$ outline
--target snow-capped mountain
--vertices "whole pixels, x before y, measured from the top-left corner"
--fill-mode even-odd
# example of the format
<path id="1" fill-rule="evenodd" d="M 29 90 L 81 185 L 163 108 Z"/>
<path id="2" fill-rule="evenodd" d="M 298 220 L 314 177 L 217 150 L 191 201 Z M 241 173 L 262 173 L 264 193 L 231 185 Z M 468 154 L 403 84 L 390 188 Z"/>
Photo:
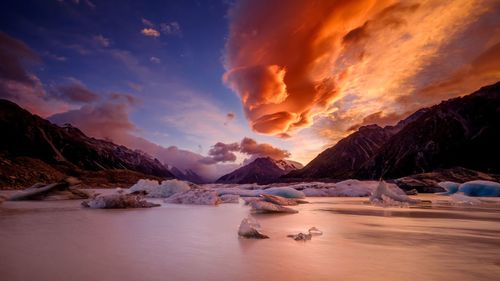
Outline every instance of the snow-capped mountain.
<path id="1" fill-rule="evenodd" d="M 383 128 L 377 125 L 372 125 L 361 127 L 355 132 L 321 153 L 302 169 L 289 173 L 284 177 L 297 179 L 314 178 L 327 178 L 342 179 L 353 178 L 364 179 L 395 178 L 442 169 L 457 167 L 462 167 L 479 171 L 493 173 L 500 173 L 500 98 L 500 81 L 496 84 L 484 87 L 472 94 L 448 100 L 429 108 L 422 109 L 401 121 L 395 126 L 387 126 Z"/>
<path id="2" fill-rule="evenodd" d="M 173 166 L 169 168 L 169 170 L 176 178 L 194 183 L 199 184 L 207 183 L 208 181 L 203 178 L 195 172 L 190 169 L 185 170 L 183 171 L 174 166 Z"/>
<path id="3" fill-rule="evenodd" d="M 219 183 L 236 183 L 240 184 L 249 183 L 267 183 L 275 181 L 281 176 L 290 172 L 291 171 L 302 168 L 301 164 L 297 162 L 288 160 L 276 160 L 269 157 L 261 157 L 234 171 L 219 178 L 216 182 Z"/>
<path id="4" fill-rule="evenodd" d="M 142 152 L 132 150 L 124 146 L 117 145 L 109 141 L 101 140 L 89 137 L 78 129 L 69 125 L 60 127 L 25 110 L 14 103 L 0 98 L 0 131 L 3 135 L 0 139 L 0 185 L 8 185 L 12 186 L 23 185 L 40 181 L 54 180 L 69 175 L 77 176 L 83 171 L 92 171 L 96 172 L 114 170 L 128 171 L 136 173 L 133 178 L 142 177 L 149 175 L 161 178 L 171 178 L 175 177 L 159 161 Z M 112 176 L 103 174 L 103 181 L 113 181 Z M 18 177 L 7 171 L 24 175 Z"/>

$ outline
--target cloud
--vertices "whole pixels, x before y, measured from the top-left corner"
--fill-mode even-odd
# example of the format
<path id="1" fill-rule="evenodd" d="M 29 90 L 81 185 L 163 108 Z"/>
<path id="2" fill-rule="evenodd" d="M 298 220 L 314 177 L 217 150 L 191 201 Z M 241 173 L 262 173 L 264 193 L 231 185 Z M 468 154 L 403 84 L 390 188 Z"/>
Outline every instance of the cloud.
<path id="1" fill-rule="evenodd" d="M 150 27 L 154 27 L 154 26 L 153 22 L 147 19 L 143 18 L 141 20 L 143 24 L 144 25 Z"/>
<path id="2" fill-rule="evenodd" d="M 100 34 L 95 36 L 94 35 L 93 39 L 96 43 L 103 47 L 109 47 L 111 43 L 111 41 L 110 39 L 103 36 L 103 35 Z"/>
<path id="3" fill-rule="evenodd" d="M 208 156 L 200 160 L 203 164 L 213 164 L 221 162 L 232 162 L 236 161 L 237 157 L 235 152 L 237 152 L 248 155 L 252 159 L 260 157 L 270 157 L 274 159 L 282 159 L 290 157 L 291 154 L 288 151 L 281 149 L 275 147 L 270 144 L 264 143 L 258 143 L 253 138 L 244 137 L 240 143 L 227 143 L 218 142 L 208 151 Z"/>
<path id="4" fill-rule="evenodd" d="M 150 61 L 153 63 L 157 64 L 161 63 L 161 60 L 157 57 L 153 57 L 155 56 L 151 57 L 150 56 Z"/>
<path id="5" fill-rule="evenodd" d="M 153 28 L 145 28 L 141 30 L 141 33 L 146 36 L 151 37 L 158 37 L 160 36 L 160 32 Z"/>
<path id="6" fill-rule="evenodd" d="M 246 137 L 240 142 L 240 152 L 251 156 L 264 157 L 270 157 L 274 159 L 281 159 L 290 157 L 290 153 L 285 150 L 277 148 L 269 144 L 265 143 L 258 143 L 253 139 Z"/>
<path id="7" fill-rule="evenodd" d="M 403 119 L 408 115 L 410 114 L 409 112 L 401 114 L 393 113 L 386 113 L 383 111 L 380 111 L 373 113 L 363 118 L 362 122 L 355 124 L 348 128 L 348 131 L 354 131 L 358 129 L 363 126 L 374 124 L 376 124 L 380 126 L 393 125 L 394 125 L 398 122 Z"/>
<path id="8" fill-rule="evenodd" d="M 500 5 L 494 1 L 372 1 L 368 0 L 356 1 L 325 0 L 315 1 L 286 1 L 243 0 L 235 3 L 229 11 L 229 36 L 225 47 L 224 64 L 226 71 L 222 79 L 240 98 L 245 115 L 254 131 L 260 133 L 293 138 L 300 134 L 299 129 L 311 128 L 330 145 L 345 135 L 347 130 L 369 122 L 387 123 L 425 106 L 429 106 L 443 99 L 465 94 L 486 84 L 494 83 L 500 79 L 498 68 L 498 50 L 500 26 Z"/>
<path id="9" fill-rule="evenodd" d="M 168 35 L 181 35 L 181 28 L 179 23 L 175 21 L 170 22 L 162 23 L 160 25 L 160 29 L 163 34 Z"/>

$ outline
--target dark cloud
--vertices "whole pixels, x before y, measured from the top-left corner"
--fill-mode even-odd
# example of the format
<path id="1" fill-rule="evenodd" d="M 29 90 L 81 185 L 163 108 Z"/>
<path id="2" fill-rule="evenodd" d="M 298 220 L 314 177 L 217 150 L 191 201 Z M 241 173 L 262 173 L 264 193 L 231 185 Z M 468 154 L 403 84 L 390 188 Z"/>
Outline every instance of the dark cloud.
<path id="1" fill-rule="evenodd" d="M 275 147 L 270 144 L 264 143 L 258 143 L 253 139 L 246 137 L 239 143 L 231 143 L 227 144 L 220 142 L 216 143 L 209 151 L 208 156 L 200 160 L 203 164 L 213 164 L 221 162 L 232 162 L 236 161 L 236 154 L 233 152 L 237 152 L 245 154 L 249 156 L 253 159 L 259 157 L 270 157 L 274 159 L 281 159 L 290 157 L 290 153 L 288 151 L 281 149 Z"/>
<path id="2" fill-rule="evenodd" d="M 240 147 L 238 143 L 234 143 L 226 144 L 221 142 L 217 142 L 209 151 L 208 154 L 209 156 L 202 159 L 201 162 L 207 164 L 214 164 L 220 162 L 234 162 L 237 157 L 233 152 L 239 151 Z"/>
<path id="3" fill-rule="evenodd" d="M 40 59 L 38 55 L 22 41 L 15 39 L 0 31 L 0 78 L 3 81 L 13 81 L 29 85 L 34 85 L 35 83 L 33 76 L 26 71 L 25 64 L 30 63 L 36 63 L 40 61 Z"/>

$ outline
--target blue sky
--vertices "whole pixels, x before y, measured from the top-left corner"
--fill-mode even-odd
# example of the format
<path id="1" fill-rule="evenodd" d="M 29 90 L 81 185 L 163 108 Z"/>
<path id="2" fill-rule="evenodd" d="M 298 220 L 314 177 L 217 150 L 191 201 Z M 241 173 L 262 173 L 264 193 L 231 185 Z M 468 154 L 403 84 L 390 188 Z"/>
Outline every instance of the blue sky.
<path id="1" fill-rule="evenodd" d="M 1 1 L 0 26 L 2 31 L 26 44 L 40 55 L 42 62 L 32 67 L 32 71 L 37 75 L 47 89 L 77 81 L 95 93 L 105 95 L 114 92 L 130 94 L 141 101 L 130 109 L 130 120 L 138 128 L 133 133 L 163 146 L 173 145 L 205 155 L 209 148 L 218 141 L 235 142 L 246 136 L 276 143 L 286 147 L 286 143 L 276 138 L 257 135 L 250 130 L 244 117 L 239 98 L 222 81 L 224 48 L 228 31 L 227 11 L 229 7 L 228 1 L 123 1 L 113 3 L 109 1 Z M 144 35 L 141 31 L 146 28 L 156 29 L 161 34 L 157 37 Z M 235 113 L 235 120 L 224 120 L 229 112 Z M 162 25 L 171 27 L 162 32 Z"/>

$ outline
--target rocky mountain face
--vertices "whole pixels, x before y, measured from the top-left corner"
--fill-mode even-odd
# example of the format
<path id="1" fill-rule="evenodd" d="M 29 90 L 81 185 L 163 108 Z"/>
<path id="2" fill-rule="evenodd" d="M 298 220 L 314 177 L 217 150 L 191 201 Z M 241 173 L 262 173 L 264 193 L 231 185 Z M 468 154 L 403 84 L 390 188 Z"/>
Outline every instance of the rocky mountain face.
<path id="1" fill-rule="evenodd" d="M 239 184 L 250 183 L 256 183 L 263 184 L 276 181 L 279 177 L 302 167 L 301 163 L 285 160 L 276 160 L 269 157 L 260 157 L 248 164 L 234 171 L 219 178 L 216 182 L 219 183 L 235 183 Z"/>
<path id="2" fill-rule="evenodd" d="M 382 128 L 376 125 L 362 127 L 357 131 L 323 152 L 302 169 L 290 173 L 285 177 L 292 178 L 333 178 L 337 179 L 356 178 L 360 179 L 397 178 L 409 175 L 428 172 L 440 169 L 459 167 L 490 173 L 500 173 L 500 167 L 500 107 L 500 82 L 493 85 L 484 87 L 472 94 L 462 97 L 451 99 L 429 108 L 420 110 L 396 125 Z"/>
<path id="3" fill-rule="evenodd" d="M 135 174 L 147 175 L 160 178 L 170 178 L 175 177 L 159 161 L 141 152 L 132 150 L 105 140 L 100 140 L 88 137 L 78 129 L 69 125 L 62 127 L 53 124 L 48 121 L 30 113 L 10 101 L 0 99 L 0 130 L 2 134 L 0 141 L 0 164 L 3 168 L 0 174 L 0 186 L 15 186 L 33 181 L 43 181 L 53 177 L 78 174 L 85 171 L 96 172 L 115 170 L 131 171 Z M 35 169 L 29 173 L 23 175 L 32 179 L 12 177 L 4 173 L 10 166 L 17 166 L 16 172 L 23 174 L 18 169 Z"/>

